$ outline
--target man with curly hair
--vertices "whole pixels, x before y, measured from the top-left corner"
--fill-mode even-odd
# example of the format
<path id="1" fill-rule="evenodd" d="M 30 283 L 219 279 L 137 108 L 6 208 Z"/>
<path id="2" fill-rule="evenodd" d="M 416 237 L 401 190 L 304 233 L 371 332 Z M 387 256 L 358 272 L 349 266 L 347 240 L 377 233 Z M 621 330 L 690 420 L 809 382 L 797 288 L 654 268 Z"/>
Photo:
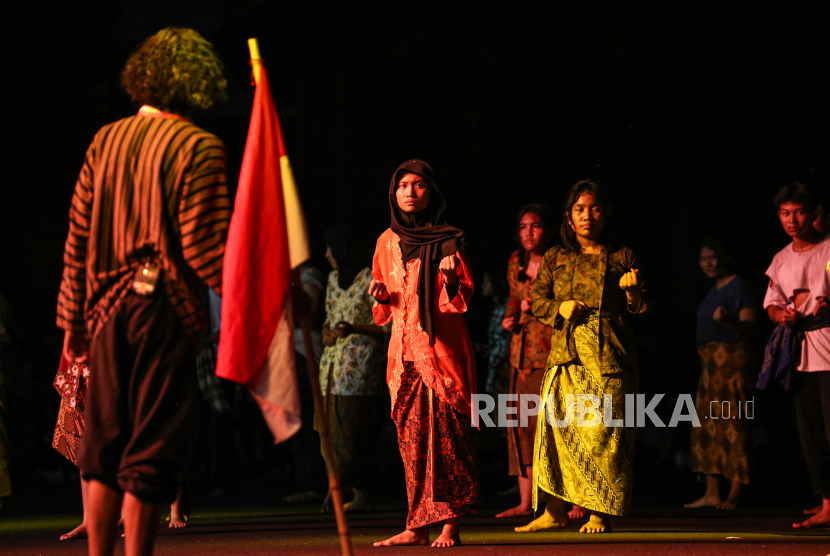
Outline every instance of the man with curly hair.
<path id="1" fill-rule="evenodd" d="M 187 118 L 197 109 L 206 109 L 225 98 L 227 83 L 211 44 L 191 29 L 168 28 L 145 40 L 131 56 L 122 75 L 122 85 L 140 107 L 138 114 L 102 127 L 90 145 L 77 182 L 70 209 L 70 229 L 65 248 L 63 277 L 59 293 L 57 325 L 65 330 L 64 353 L 71 362 L 87 361 L 91 371 L 86 410 L 86 428 L 77 457 L 84 479 L 89 481 L 88 518 L 89 554 L 112 555 L 120 510 L 123 506 L 126 556 L 152 554 L 160 505 L 173 502 L 193 447 L 195 410 L 197 406 L 196 349 L 208 318 L 201 298 L 205 284 L 221 294 L 223 257 L 230 216 L 224 144 L 215 136 L 197 127 Z"/>

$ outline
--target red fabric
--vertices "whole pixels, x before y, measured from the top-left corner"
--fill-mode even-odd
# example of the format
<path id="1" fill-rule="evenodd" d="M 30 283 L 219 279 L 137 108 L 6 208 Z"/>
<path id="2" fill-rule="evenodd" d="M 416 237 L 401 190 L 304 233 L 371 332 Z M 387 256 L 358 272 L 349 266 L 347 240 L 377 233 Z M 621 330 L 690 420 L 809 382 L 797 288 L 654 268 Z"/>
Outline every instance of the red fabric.
<path id="1" fill-rule="evenodd" d="M 276 108 L 271 95 L 266 71 L 263 65 L 254 99 L 252 115 L 226 248 L 223 272 L 223 302 L 221 331 L 216 375 L 254 388 L 258 382 L 281 316 L 288 305 L 291 276 L 280 163 L 280 156 L 285 154 Z"/>
<path id="2" fill-rule="evenodd" d="M 460 517 L 479 511 L 481 504 L 481 493 L 469 421 L 467 417 L 436 397 L 432 401 L 432 416 L 430 410 L 430 390 L 421 379 L 412 362 L 407 362 L 400 386 L 398 403 L 393 414 L 398 434 L 398 442 L 404 465 L 409 508 L 406 525 L 409 530 L 455 517 Z"/>
<path id="3" fill-rule="evenodd" d="M 450 404 L 459 412 L 470 415 L 471 394 L 476 390 L 476 376 L 474 352 L 463 316 L 474 290 L 469 264 L 463 251 L 455 253 L 461 262 L 458 268 L 459 289 L 453 300 L 449 299 L 442 272 L 437 273 L 434 289 L 436 293 L 433 310 L 435 333 L 435 346 L 429 346 L 429 338 L 421 327 L 418 312 L 418 281 L 421 261 L 417 258 L 409 261 L 405 269 L 402 260 L 399 237 L 389 229 L 378 238 L 373 264 L 373 277 L 386 285 L 390 295 L 390 304 L 375 304 L 373 311 L 375 322 L 381 326 L 392 320 L 392 332 L 388 352 L 387 379 L 394 409 L 405 361 L 413 361 L 421 377 L 443 402 Z"/>

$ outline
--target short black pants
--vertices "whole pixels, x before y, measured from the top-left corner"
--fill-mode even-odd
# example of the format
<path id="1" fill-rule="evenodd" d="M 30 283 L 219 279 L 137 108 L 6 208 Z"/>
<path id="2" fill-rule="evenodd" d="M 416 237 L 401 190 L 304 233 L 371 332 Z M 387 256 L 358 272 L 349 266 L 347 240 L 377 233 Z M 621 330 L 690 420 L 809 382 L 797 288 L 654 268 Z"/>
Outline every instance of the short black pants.
<path id="1" fill-rule="evenodd" d="M 196 348 L 162 288 L 158 288 L 153 296 L 147 297 L 130 292 L 93 341 L 89 360 L 90 376 L 86 412 L 86 429 L 80 444 L 77 463 L 85 478 L 98 481 L 114 489 L 129 492 L 148 503 L 171 503 L 175 498 L 177 488 L 182 482 L 194 448 L 198 422 L 198 389 L 196 369 Z"/>

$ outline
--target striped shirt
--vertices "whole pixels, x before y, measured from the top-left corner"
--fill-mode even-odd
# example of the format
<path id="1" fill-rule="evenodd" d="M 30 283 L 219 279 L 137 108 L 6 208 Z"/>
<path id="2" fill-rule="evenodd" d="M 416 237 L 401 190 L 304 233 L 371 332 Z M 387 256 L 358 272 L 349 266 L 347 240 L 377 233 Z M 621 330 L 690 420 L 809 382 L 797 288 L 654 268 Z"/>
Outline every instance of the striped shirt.
<path id="1" fill-rule="evenodd" d="M 163 285 L 177 313 L 195 341 L 205 332 L 207 318 L 201 295 L 204 282 L 221 295 L 222 265 L 231 211 L 226 182 L 226 154 L 221 140 L 184 119 L 170 114 L 148 112 L 143 108 L 139 115 L 123 119 L 100 128 L 89 148 L 75 188 L 70 210 L 70 228 L 65 247 L 63 275 L 58 300 L 57 325 L 65 330 L 88 331 L 93 339 L 130 290 L 137 270 L 147 262 L 162 269 Z"/>

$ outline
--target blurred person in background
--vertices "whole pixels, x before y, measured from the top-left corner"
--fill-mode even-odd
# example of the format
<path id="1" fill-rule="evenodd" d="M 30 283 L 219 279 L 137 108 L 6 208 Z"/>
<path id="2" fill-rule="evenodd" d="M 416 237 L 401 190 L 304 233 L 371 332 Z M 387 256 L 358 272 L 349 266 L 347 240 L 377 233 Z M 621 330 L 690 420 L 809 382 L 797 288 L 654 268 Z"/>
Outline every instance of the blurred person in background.
<path id="1" fill-rule="evenodd" d="M 524 398 L 527 394 L 539 396 L 551 345 L 552 329 L 535 318 L 531 312 L 531 297 L 538 270 L 543 257 L 551 245 L 555 232 L 549 207 L 538 203 L 530 203 L 520 210 L 514 232 L 519 248 L 511 256 L 508 263 L 507 279 L 509 286 L 509 301 L 501 326 L 511 334 L 509 394 Z M 533 515 L 531 503 L 533 449 L 537 420 L 537 415 L 523 415 L 520 401 L 509 401 L 507 406 L 516 408 L 516 416 L 519 426 L 507 428 L 509 460 L 509 475 L 518 477 L 519 492 L 521 499 L 519 505 L 496 515 L 497 519 Z"/>
<path id="2" fill-rule="evenodd" d="M 372 310 L 374 299 L 367 293 L 372 280 L 370 251 L 348 224 L 328 229 L 325 234 L 326 256 L 333 270 L 329 274 L 325 300 L 325 320 L 322 331 L 325 348 L 320 364 L 320 378 L 339 477 L 343 486 L 352 489 L 354 496 L 353 500 L 344 504 L 345 511 L 373 511 L 373 506 L 368 488 L 372 470 L 367 467 L 367 452 L 371 435 L 374 429 L 372 425 L 376 398 L 383 393 L 385 373 L 387 336 L 391 330 L 391 325 L 379 326 L 374 322 Z M 323 505 L 323 512 L 332 512 L 330 491 Z"/>
<path id="3" fill-rule="evenodd" d="M 692 471 L 706 475 L 706 491 L 701 498 L 685 507 L 694 508 L 710 506 L 719 509 L 733 509 L 738 505 L 741 485 L 748 484 L 751 454 L 746 419 L 735 419 L 739 406 L 745 407 L 754 389 L 754 380 L 758 370 L 758 362 L 750 343 L 751 335 L 757 328 L 757 310 L 756 301 L 746 280 L 734 272 L 732 255 L 725 248 L 723 242 L 716 238 L 709 237 L 702 242 L 699 257 L 700 267 L 704 274 L 715 282 L 697 309 L 697 343 L 702 365 L 702 372 L 696 396 L 696 408 L 702 427 L 692 427 Z M 730 481 L 730 490 L 726 500 L 720 497 L 719 476 Z"/>

